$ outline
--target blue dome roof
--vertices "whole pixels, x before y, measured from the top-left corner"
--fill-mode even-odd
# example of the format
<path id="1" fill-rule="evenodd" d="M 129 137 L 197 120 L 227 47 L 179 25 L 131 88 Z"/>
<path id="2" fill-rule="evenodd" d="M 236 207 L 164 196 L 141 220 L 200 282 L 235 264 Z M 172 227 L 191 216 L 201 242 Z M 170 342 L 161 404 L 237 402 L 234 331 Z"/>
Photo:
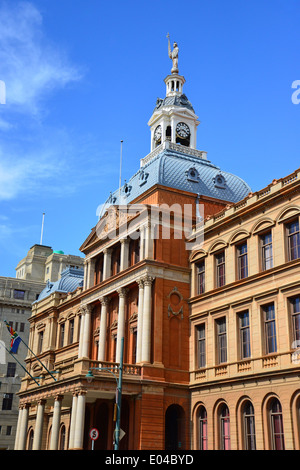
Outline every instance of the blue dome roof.
<path id="1" fill-rule="evenodd" d="M 56 292 L 66 293 L 75 291 L 79 287 L 83 286 L 84 273 L 84 269 L 79 269 L 68 267 L 61 274 L 61 278 L 57 281 L 52 283 L 48 280 L 46 286 L 40 294 L 37 300 L 37 302 L 47 297 L 53 293 Z"/>
<path id="2" fill-rule="evenodd" d="M 183 146 L 182 151 L 166 148 L 153 157 L 146 163 L 122 186 L 120 194 L 121 196 L 119 202 L 119 189 L 112 193 L 104 205 L 130 203 L 146 191 L 156 184 L 209 197 L 235 203 L 247 196 L 251 189 L 246 182 L 239 177 L 227 172 L 223 171 L 217 166 L 205 159 L 198 156 L 189 155 Z"/>

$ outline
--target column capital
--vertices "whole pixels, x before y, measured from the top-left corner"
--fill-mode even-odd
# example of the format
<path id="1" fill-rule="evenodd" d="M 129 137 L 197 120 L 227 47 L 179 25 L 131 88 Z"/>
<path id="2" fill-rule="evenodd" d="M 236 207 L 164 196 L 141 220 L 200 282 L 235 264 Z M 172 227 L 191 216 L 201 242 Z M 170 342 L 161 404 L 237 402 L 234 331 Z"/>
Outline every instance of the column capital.
<path id="1" fill-rule="evenodd" d="M 103 296 L 99 298 L 99 300 L 102 306 L 103 305 L 107 305 L 109 304 L 111 299 L 109 299 L 111 298 L 107 296 Z"/>
<path id="2" fill-rule="evenodd" d="M 111 254 L 112 250 L 113 249 L 108 247 L 103 249 L 103 254 Z"/>
<path id="3" fill-rule="evenodd" d="M 125 298 L 127 295 L 129 291 L 129 289 L 127 288 L 123 288 L 125 287 L 117 289 L 117 293 L 119 294 L 119 297 L 121 297 Z"/>
<path id="4" fill-rule="evenodd" d="M 42 398 L 41 398 L 37 400 L 37 405 L 45 406 L 44 405 L 46 404 L 47 400 Z"/>
<path id="5" fill-rule="evenodd" d="M 138 283 L 139 289 L 143 289 L 144 287 L 144 282 L 143 278 L 140 278 L 136 280 L 137 285 Z"/>
<path id="6" fill-rule="evenodd" d="M 54 397 L 54 400 L 57 401 L 62 401 L 64 397 L 64 396 L 60 394 L 56 394 Z"/>
<path id="7" fill-rule="evenodd" d="M 151 286 L 155 278 L 156 277 L 151 276 L 147 274 L 148 275 L 145 275 L 142 279 L 143 281 L 145 286 Z"/>
<path id="8" fill-rule="evenodd" d="M 83 305 L 82 308 L 83 308 L 85 313 L 90 314 L 91 314 L 92 310 L 92 308 L 93 308 L 91 304 L 85 304 L 87 305 Z"/>

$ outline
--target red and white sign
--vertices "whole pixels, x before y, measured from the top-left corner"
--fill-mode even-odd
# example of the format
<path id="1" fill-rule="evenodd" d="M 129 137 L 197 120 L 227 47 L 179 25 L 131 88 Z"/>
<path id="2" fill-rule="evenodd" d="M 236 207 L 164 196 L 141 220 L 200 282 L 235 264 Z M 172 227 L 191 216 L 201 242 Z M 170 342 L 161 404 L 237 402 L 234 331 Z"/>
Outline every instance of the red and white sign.
<path id="1" fill-rule="evenodd" d="M 94 428 L 90 430 L 90 437 L 93 441 L 98 439 L 99 435 L 99 433 L 98 429 Z"/>

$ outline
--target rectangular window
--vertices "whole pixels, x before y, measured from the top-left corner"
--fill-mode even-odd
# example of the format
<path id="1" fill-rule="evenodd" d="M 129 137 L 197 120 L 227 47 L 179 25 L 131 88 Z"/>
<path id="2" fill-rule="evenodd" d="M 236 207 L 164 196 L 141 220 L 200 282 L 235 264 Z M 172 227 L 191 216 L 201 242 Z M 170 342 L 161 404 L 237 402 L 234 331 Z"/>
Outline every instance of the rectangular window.
<path id="1" fill-rule="evenodd" d="M 71 319 L 69 322 L 69 344 L 72 344 L 74 339 L 74 319 Z"/>
<path id="2" fill-rule="evenodd" d="M 205 333 L 205 324 L 203 324 L 196 327 L 196 349 L 197 363 L 197 367 L 198 369 L 203 368 L 206 366 L 206 345 L 205 340 L 206 342 Z"/>
<path id="3" fill-rule="evenodd" d="M 16 364 L 15 362 L 13 363 L 8 362 L 7 367 L 7 372 L 6 376 L 9 377 L 15 377 L 16 368 Z"/>
<path id="4" fill-rule="evenodd" d="M 24 323 L 20 323 L 20 332 L 24 332 L 25 328 L 25 324 Z"/>
<path id="5" fill-rule="evenodd" d="M 292 323 L 292 328 L 294 346 L 293 344 L 292 347 L 296 348 L 300 346 L 300 296 L 297 296 L 291 299 L 290 300 L 290 308 Z"/>
<path id="6" fill-rule="evenodd" d="M 221 287 L 225 285 L 225 253 L 224 251 L 220 253 L 216 255 L 215 254 L 216 272 L 216 285 L 217 287 Z"/>
<path id="7" fill-rule="evenodd" d="M 42 352 L 43 348 L 43 343 L 44 331 L 40 331 L 38 335 L 38 354 L 40 354 Z"/>
<path id="8" fill-rule="evenodd" d="M 247 247 L 247 242 L 237 246 L 237 260 L 238 280 L 243 279 L 247 277 L 248 275 L 248 266 Z"/>
<path id="9" fill-rule="evenodd" d="M 226 363 L 227 361 L 227 344 L 226 323 L 226 317 L 219 319 L 216 321 L 217 325 L 217 348 L 218 360 L 219 364 L 222 363 Z"/>
<path id="10" fill-rule="evenodd" d="M 297 220 L 287 224 L 287 225 L 288 249 L 288 260 L 291 261 L 300 258 L 300 242 L 299 225 L 299 221 Z"/>
<path id="11" fill-rule="evenodd" d="M 196 264 L 196 291 L 198 295 L 201 294 L 203 294 L 205 291 L 205 261 L 202 261 Z"/>
<path id="12" fill-rule="evenodd" d="M 25 291 L 16 289 L 14 291 L 14 299 L 23 300 L 24 300 L 25 296 Z"/>
<path id="13" fill-rule="evenodd" d="M 262 270 L 266 270 L 271 268 L 273 267 L 273 263 L 272 242 L 272 236 L 271 232 L 267 232 L 269 233 L 264 234 L 260 237 L 261 243 L 261 252 L 262 266 Z"/>
<path id="14" fill-rule="evenodd" d="M 271 354 L 277 352 L 277 343 L 276 332 L 275 315 L 275 311 L 274 304 L 272 303 L 263 307 L 264 322 L 265 342 L 265 350 L 266 354 Z"/>
<path id="15" fill-rule="evenodd" d="M 59 347 L 63 347 L 64 345 L 64 341 L 65 327 L 65 323 L 62 323 L 60 326 L 60 334 L 59 343 Z"/>
<path id="16" fill-rule="evenodd" d="M 250 312 L 246 311 L 245 312 L 241 312 L 239 315 L 239 327 L 240 349 L 240 358 L 243 359 L 249 358 L 251 356 L 250 341 L 250 330 L 249 317 L 249 313 Z"/>
<path id="17" fill-rule="evenodd" d="M 12 434 L 12 426 L 10 426 L 8 425 L 6 429 L 6 435 L 9 436 Z"/>
<path id="18" fill-rule="evenodd" d="M 13 394 L 11 393 L 4 393 L 2 405 L 2 410 L 11 410 L 12 408 Z"/>

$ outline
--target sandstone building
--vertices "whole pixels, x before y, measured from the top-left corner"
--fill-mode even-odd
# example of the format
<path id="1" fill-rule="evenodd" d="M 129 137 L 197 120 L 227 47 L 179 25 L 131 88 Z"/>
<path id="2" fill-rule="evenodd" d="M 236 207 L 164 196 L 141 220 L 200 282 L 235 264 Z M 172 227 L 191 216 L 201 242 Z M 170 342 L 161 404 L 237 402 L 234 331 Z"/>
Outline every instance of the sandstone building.
<path id="1" fill-rule="evenodd" d="M 191 103 L 183 92 L 185 78 L 179 74 L 176 63 L 165 80 L 166 94 L 165 99 L 158 99 L 149 122 L 151 137 L 150 153 L 140 161 L 140 167 L 130 179 L 108 197 L 99 221 L 80 248 L 85 257 L 84 280 L 83 287 L 74 278 L 74 272 L 65 272 L 64 283 L 69 289 L 67 293 L 50 282 L 34 305 L 30 319 L 30 347 L 51 373 L 47 373 L 35 357 L 26 357 L 28 371 L 40 381 L 38 387 L 29 376 L 23 378 L 20 393 L 20 408 L 15 449 L 91 449 L 89 430 L 96 427 L 99 431 L 99 437 L 95 442 L 95 449 L 112 449 L 115 423 L 114 408 L 118 367 L 123 352 L 123 374 L 121 428 L 125 434 L 120 443 L 120 449 L 190 449 L 190 435 L 190 374 L 189 351 L 190 324 L 189 315 L 190 279 L 189 250 L 186 245 L 186 218 L 193 225 L 200 217 L 217 214 L 229 203 L 237 203 L 250 192 L 249 186 L 240 178 L 222 170 L 207 159 L 206 152 L 197 150 L 196 145 L 198 118 Z"/>
<path id="2" fill-rule="evenodd" d="M 0 449 L 13 449 L 15 440 L 18 415 L 19 401 L 17 393 L 20 389 L 21 379 L 25 374 L 23 367 L 25 365 L 24 360 L 27 355 L 27 348 L 22 342 L 19 346 L 14 358 L 4 348 L 10 348 L 10 336 L 4 321 L 6 320 L 28 345 L 29 335 L 29 324 L 28 320 L 31 316 L 31 308 L 48 281 L 58 281 L 62 269 L 71 264 L 78 269 L 83 265 L 83 258 L 76 256 L 66 255 L 62 252 L 54 252 L 50 247 L 42 245 L 34 245 L 28 252 L 26 256 L 18 265 L 16 269 L 16 278 L 0 276 L 0 353 L 1 357 L 0 364 Z"/>
<path id="3" fill-rule="evenodd" d="M 191 331 L 190 346 L 190 381 L 192 420 L 192 449 L 253 449 L 264 450 L 299 449 L 299 416 L 300 393 L 299 372 L 300 270 L 300 244 L 299 227 L 300 205 L 300 170 L 292 174 L 279 180 L 274 180 L 269 186 L 248 196 L 236 204 L 229 205 L 220 212 L 206 219 L 204 225 L 204 244 L 192 251 L 190 257 L 192 272 L 190 308 Z"/>

